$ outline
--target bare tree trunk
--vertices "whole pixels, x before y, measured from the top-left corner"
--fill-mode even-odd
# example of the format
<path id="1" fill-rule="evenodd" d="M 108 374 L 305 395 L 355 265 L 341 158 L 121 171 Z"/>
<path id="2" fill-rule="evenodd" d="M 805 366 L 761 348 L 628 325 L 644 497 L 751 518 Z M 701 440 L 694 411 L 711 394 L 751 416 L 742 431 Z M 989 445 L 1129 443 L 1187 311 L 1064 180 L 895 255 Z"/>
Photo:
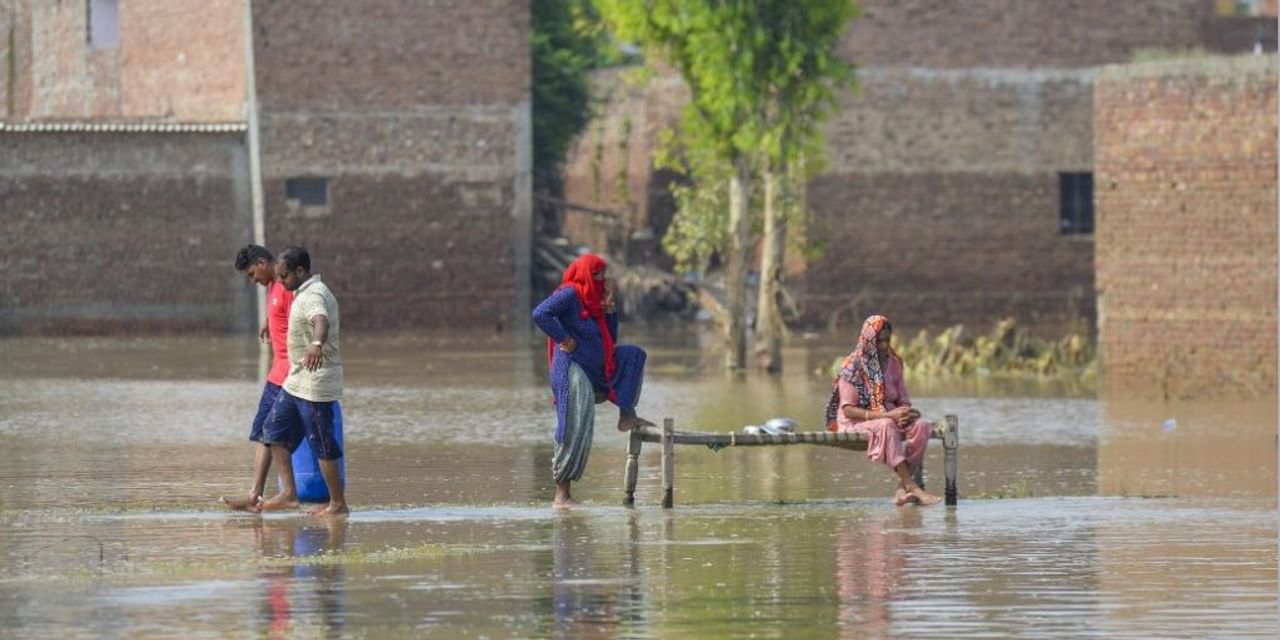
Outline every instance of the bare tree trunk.
<path id="1" fill-rule="evenodd" d="M 771 167 L 764 174 L 763 196 L 764 200 L 764 232 L 760 279 L 757 304 L 755 353 L 757 366 L 766 372 L 777 373 L 782 371 L 782 345 L 785 329 L 779 306 L 780 289 L 784 268 L 787 228 L 787 221 L 778 193 L 782 181 L 775 168 Z"/>
<path id="2" fill-rule="evenodd" d="M 726 368 L 733 370 L 745 368 L 747 350 L 745 318 L 747 306 L 747 271 L 750 254 L 749 182 L 750 178 L 749 168 L 745 157 L 734 162 L 734 174 L 731 179 L 729 193 L 729 220 L 730 234 L 725 273 L 725 279 L 728 320 L 726 328 Z"/>

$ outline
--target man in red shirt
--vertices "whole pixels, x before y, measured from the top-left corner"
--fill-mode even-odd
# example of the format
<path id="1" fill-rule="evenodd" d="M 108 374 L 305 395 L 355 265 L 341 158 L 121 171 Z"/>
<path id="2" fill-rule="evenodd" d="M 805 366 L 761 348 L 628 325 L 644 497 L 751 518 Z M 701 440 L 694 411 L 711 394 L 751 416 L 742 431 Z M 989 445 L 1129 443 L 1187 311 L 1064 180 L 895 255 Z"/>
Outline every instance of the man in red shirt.
<path id="1" fill-rule="evenodd" d="M 252 424 L 249 438 L 255 445 L 254 484 L 248 496 L 244 498 L 220 497 L 220 501 L 231 509 L 255 512 L 259 511 L 266 480 L 272 461 L 271 448 L 263 442 L 264 426 L 281 391 L 281 387 L 290 370 L 287 348 L 289 312 L 294 296 L 279 280 L 273 265 L 274 257 L 265 247 L 251 244 L 238 251 L 234 265 L 236 270 L 245 274 L 248 279 L 267 289 L 267 324 L 259 330 L 259 339 L 265 342 L 269 340 L 272 348 L 272 364 L 261 396 L 258 410 Z M 281 496 L 287 501 L 298 502 L 295 496 Z M 281 486 L 293 487 L 294 483 L 282 483 Z"/>

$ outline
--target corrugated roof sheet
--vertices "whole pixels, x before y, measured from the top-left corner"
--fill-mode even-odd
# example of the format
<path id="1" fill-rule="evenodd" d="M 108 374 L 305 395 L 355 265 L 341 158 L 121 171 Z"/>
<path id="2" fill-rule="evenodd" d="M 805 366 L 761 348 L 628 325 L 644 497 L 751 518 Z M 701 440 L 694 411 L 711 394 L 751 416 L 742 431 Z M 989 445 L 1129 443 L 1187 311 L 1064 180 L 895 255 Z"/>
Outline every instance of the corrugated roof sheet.
<path id="1" fill-rule="evenodd" d="M 126 122 L 0 122 L 0 133 L 225 133 L 243 132 L 247 130 L 247 122 L 202 123 L 182 123 L 166 122 L 162 123 Z"/>

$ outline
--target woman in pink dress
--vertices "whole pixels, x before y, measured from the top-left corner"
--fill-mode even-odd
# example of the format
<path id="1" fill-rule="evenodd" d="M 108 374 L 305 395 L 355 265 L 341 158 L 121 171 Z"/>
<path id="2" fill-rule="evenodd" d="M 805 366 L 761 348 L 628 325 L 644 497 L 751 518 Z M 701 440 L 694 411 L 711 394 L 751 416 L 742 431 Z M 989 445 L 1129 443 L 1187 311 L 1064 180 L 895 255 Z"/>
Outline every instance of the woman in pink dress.
<path id="1" fill-rule="evenodd" d="M 912 502 L 927 506 L 939 502 L 940 498 L 928 493 L 913 480 L 913 473 L 922 464 L 933 424 L 922 419 L 919 411 L 913 408 L 905 385 L 902 361 L 891 346 L 892 326 L 887 318 L 878 315 L 867 318 L 862 327 L 856 348 L 845 360 L 835 381 L 826 411 L 827 427 L 829 431 L 862 433 L 868 437 L 867 457 L 890 467 L 899 476 L 900 484 L 895 496 L 895 504 L 901 506 Z"/>

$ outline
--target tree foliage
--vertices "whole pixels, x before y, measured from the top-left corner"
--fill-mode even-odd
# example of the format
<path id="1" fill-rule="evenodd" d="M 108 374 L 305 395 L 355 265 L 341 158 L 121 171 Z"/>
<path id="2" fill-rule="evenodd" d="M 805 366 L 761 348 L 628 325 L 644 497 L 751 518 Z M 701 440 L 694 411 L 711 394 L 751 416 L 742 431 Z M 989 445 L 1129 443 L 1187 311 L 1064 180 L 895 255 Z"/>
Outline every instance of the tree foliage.
<path id="1" fill-rule="evenodd" d="M 627 58 L 612 42 L 590 0 L 533 0 L 531 5 L 532 109 L 534 190 L 545 194 L 557 190 L 559 175 L 569 148 L 591 120 L 593 113 L 588 74 L 592 70 L 623 62 Z"/>
<path id="2" fill-rule="evenodd" d="M 596 0 L 600 12 L 621 39 L 634 42 L 677 69 L 690 91 L 690 102 L 682 116 L 677 144 L 670 145 L 659 165 L 679 169 L 692 183 L 672 186 L 678 209 L 663 246 L 684 266 L 702 266 L 713 253 L 726 257 L 727 317 L 736 324 L 745 316 L 745 265 L 762 227 L 775 236 L 765 245 L 775 287 L 787 240 L 786 221 L 808 215 L 803 199 L 805 181 L 822 164 L 820 123 L 835 105 L 839 90 L 852 84 L 853 66 L 837 55 L 838 40 L 858 10 L 850 0 Z M 743 353 L 746 334 L 736 325 L 727 330 L 730 350 Z M 730 366 L 741 366 L 741 357 L 729 355 Z M 766 294 L 760 305 L 777 305 Z M 758 215 L 764 215 L 765 225 L 757 224 Z M 761 198 L 762 184 L 769 197 Z"/>

